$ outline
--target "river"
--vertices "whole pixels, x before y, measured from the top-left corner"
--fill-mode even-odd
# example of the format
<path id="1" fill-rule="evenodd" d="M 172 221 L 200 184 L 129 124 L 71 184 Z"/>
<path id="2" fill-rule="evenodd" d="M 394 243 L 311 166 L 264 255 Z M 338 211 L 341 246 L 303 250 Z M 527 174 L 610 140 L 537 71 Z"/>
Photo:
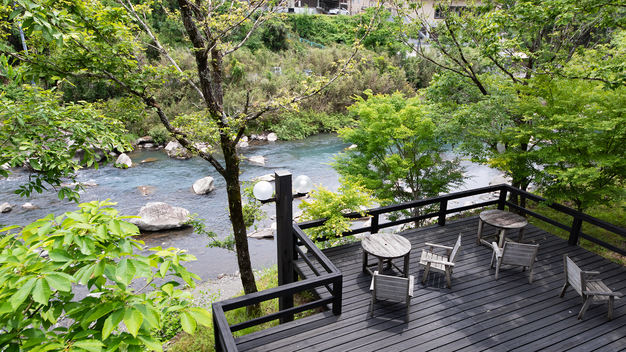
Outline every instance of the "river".
<path id="1" fill-rule="evenodd" d="M 124 215 L 136 215 L 142 206 L 149 202 L 160 201 L 185 208 L 205 219 L 207 229 L 216 232 L 221 239 L 230 233 L 225 182 L 209 163 L 197 157 L 187 160 L 170 159 L 164 151 L 139 149 L 128 154 L 136 165 L 131 168 L 124 170 L 107 165 L 96 169 L 85 169 L 78 172 L 78 181 L 94 183 L 98 186 L 88 187 L 81 194 L 81 202 L 109 199 L 117 203 L 116 208 Z M 287 169 L 296 177 L 305 174 L 313 180 L 314 185 L 336 190 L 339 185 L 338 175 L 330 166 L 333 156 L 348 147 L 334 134 L 321 134 L 298 141 L 257 142 L 242 150 L 242 155 L 248 157 L 259 155 L 266 157 L 265 167 L 242 161 L 240 180 L 247 181 L 259 176 L 272 173 L 276 170 Z M 189 270 L 199 275 L 204 280 L 213 279 L 222 273 L 231 273 L 238 270 L 235 254 L 222 249 L 207 248 L 208 239 L 193 233 L 190 228 L 179 230 L 145 234 L 139 238 L 149 247 L 155 246 L 184 248 L 199 259 L 186 265 Z M 0 182 L 0 203 L 7 202 L 15 207 L 12 212 L 0 214 L 0 223 L 7 225 L 24 225 L 41 218 L 50 213 L 59 214 L 77 209 L 76 203 L 58 200 L 56 191 L 48 191 L 22 199 L 12 192 L 28 178 L 27 173 L 17 173 Z M 276 247 L 274 241 L 249 239 L 249 248 L 254 269 L 259 269 L 273 265 L 276 261 Z M 500 172 L 484 166 L 463 161 L 468 179 L 462 189 L 470 189 L 484 186 Z M 190 189 L 195 180 L 211 175 L 215 180 L 216 190 L 206 195 L 197 195 Z M 273 221 L 273 202 L 262 207 L 271 216 L 261 222 L 260 227 L 269 227 Z M 37 209 L 23 209 L 22 204 L 31 202 Z M 149 158 L 156 158 L 153 162 L 139 163 Z M 463 205 L 464 200 L 460 200 L 458 206 Z"/>

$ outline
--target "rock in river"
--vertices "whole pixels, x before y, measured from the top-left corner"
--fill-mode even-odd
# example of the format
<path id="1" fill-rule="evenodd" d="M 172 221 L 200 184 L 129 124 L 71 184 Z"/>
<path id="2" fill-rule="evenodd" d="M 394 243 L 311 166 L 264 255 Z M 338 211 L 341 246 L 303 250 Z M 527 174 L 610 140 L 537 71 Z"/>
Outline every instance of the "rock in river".
<path id="1" fill-rule="evenodd" d="M 183 223 L 187 221 L 190 214 L 189 210 L 179 207 L 174 207 L 169 204 L 162 202 L 150 202 L 146 204 L 146 206 L 142 207 L 138 215 L 141 218 L 136 218 L 130 219 L 130 222 L 136 225 L 141 231 L 157 231 L 182 227 Z"/>
<path id="2" fill-rule="evenodd" d="M 195 193 L 200 195 L 208 193 L 214 190 L 215 188 L 214 184 L 214 180 L 212 177 L 208 176 L 197 181 L 193 184 L 192 188 Z"/>
<path id="3" fill-rule="evenodd" d="M 125 153 L 121 153 L 123 154 L 120 154 L 116 161 L 115 165 L 126 165 L 126 167 L 131 167 L 132 165 L 132 161 Z"/>
<path id="4" fill-rule="evenodd" d="M 0 205 L 0 213 L 7 213 L 11 211 L 12 210 L 12 206 L 9 203 L 5 202 L 4 203 Z"/>
<path id="5" fill-rule="evenodd" d="M 248 158 L 248 161 L 251 163 L 259 165 L 265 165 L 265 158 L 262 156 L 253 156 Z"/>

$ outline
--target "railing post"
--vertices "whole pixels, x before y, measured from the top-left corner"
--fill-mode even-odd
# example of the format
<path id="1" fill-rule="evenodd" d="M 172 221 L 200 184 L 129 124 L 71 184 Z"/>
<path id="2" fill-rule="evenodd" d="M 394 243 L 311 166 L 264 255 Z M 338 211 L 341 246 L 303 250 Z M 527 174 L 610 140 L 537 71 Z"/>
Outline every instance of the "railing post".
<path id="1" fill-rule="evenodd" d="M 441 226 L 445 226 L 446 218 L 446 213 L 448 204 L 448 200 L 444 200 L 440 202 L 440 208 L 439 212 L 438 225 Z"/>
<path id="2" fill-rule="evenodd" d="M 213 328 L 214 332 L 215 350 L 216 352 L 220 352 L 223 351 L 223 346 L 221 341 L 221 337 L 219 333 L 219 328 L 218 321 L 216 315 L 215 308 L 214 310 L 212 306 L 212 312 Z"/>
<path id="3" fill-rule="evenodd" d="M 579 233 L 581 229 L 582 225 L 582 221 L 579 217 L 574 217 L 573 222 L 571 228 L 570 235 L 568 240 L 568 244 L 571 246 L 577 245 L 578 243 L 579 237 Z"/>
<path id="4" fill-rule="evenodd" d="M 286 170 L 277 170 L 275 174 L 276 206 L 276 218 L 277 228 L 276 232 L 278 276 L 278 285 L 280 286 L 294 282 L 294 243 L 292 230 L 293 216 L 293 211 L 292 206 L 293 202 L 292 181 L 292 174 Z M 293 295 L 279 297 L 279 310 L 282 311 L 293 307 Z M 281 324 L 293 320 L 293 316 L 279 319 Z"/>
<path id="5" fill-rule="evenodd" d="M 370 232 L 371 234 L 378 233 L 379 227 L 379 214 L 377 213 L 371 217 L 371 228 Z"/>
<path id="6" fill-rule="evenodd" d="M 343 282 L 342 275 L 340 275 L 337 280 L 333 283 L 333 295 L 334 293 L 333 306 L 332 311 L 335 316 L 341 315 L 342 309 L 342 290 Z"/>
<path id="7" fill-rule="evenodd" d="M 498 208 L 500 210 L 504 210 L 506 202 L 507 194 L 507 187 L 505 186 L 501 188 L 499 197 Z"/>

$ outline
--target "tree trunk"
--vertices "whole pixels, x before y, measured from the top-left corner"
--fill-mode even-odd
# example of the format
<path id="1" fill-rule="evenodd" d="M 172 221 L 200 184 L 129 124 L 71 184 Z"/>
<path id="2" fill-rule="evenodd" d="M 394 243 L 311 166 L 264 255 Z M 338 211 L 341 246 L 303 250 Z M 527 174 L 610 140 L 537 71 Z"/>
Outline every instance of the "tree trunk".
<path id="1" fill-rule="evenodd" d="M 226 136 L 222 134 L 221 141 L 221 147 L 223 151 L 225 160 L 226 172 L 224 176 L 226 182 L 230 217 L 233 229 L 239 267 L 241 279 L 245 294 L 250 294 L 258 291 L 255 280 L 250 258 L 248 246 L 247 231 L 244 220 L 239 179 L 239 158 L 233 142 Z"/>

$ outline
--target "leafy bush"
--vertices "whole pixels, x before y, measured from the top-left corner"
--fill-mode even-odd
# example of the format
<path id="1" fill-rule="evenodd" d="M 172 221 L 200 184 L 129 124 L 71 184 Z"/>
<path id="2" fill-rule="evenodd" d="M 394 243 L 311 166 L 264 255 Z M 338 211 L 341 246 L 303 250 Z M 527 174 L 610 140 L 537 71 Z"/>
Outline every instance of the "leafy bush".
<path id="1" fill-rule="evenodd" d="M 334 132 L 341 128 L 348 126 L 354 122 L 350 115 L 338 113 L 329 114 L 322 112 L 317 112 L 309 110 L 298 112 L 288 112 L 281 114 L 275 118 L 275 122 L 266 127 L 267 129 L 275 132 L 281 140 L 292 140 L 303 139 L 313 134 L 327 132 Z"/>
<path id="2" fill-rule="evenodd" d="M 210 314 L 204 309 L 190 306 L 189 294 L 175 288 L 180 283 L 169 279 L 174 277 L 193 287 L 198 276 L 186 270 L 181 262 L 195 260 L 193 256 L 174 248 L 163 249 L 159 247 L 151 249 L 156 252 L 146 257 L 133 253 L 135 249 L 142 250 L 143 242 L 131 238 L 139 233 L 137 227 L 123 220 L 111 206 L 116 203 L 94 201 L 78 205 L 80 210 L 55 217 L 51 214 L 22 228 L 18 233 L 12 233 L 18 226 L 0 229 L 0 325 L 2 329 L 0 340 L 0 351 L 55 351 L 78 350 L 99 351 L 103 349 L 137 351 L 148 350 L 162 351 L 162 342 L 151 334 L 152 329 L 162 329 L 168 313 L 178 312 L 183 330 L 192 334 L 198 325 L 210 325 Z M 147 283 L 142 286 L 133 285 L 136 278 L 143 278 Z M 65 320 L 66 328 L 54 327 L 61 319 Z M 88 295 L 83 296 L 76 293 L 84 290 Z"/>
<path id="3" fill-rule="evenodd" d="M 153 139 L 155 143 L 160 145 L 169 142 L 171 139 L 170 134 L 164 126 L 160 125 L 151 128 L 148 132 L 148 133 Z"/>
<path id="4" fill-rule="evenodd" d="M 306 230 L 307 234 L 313 239 L 327 238 L 331 240 L 340 238 L 344 232 L 350 231 L 351 221 L 342 215 L 352 212 L 359 212 L 362 216 L 366 216 L 363 208 L 371 207 L 377 200 L 373 195 L 373 193 L 359 184 L 342 182 L 337 194 L 325 188 L 320 186 L 310 192 L 310 200 L 303 200 L 298 207 L 303 210 L 302 220 L 306 221 L 326 218 L 327 220 L 323 226 Z"/>

